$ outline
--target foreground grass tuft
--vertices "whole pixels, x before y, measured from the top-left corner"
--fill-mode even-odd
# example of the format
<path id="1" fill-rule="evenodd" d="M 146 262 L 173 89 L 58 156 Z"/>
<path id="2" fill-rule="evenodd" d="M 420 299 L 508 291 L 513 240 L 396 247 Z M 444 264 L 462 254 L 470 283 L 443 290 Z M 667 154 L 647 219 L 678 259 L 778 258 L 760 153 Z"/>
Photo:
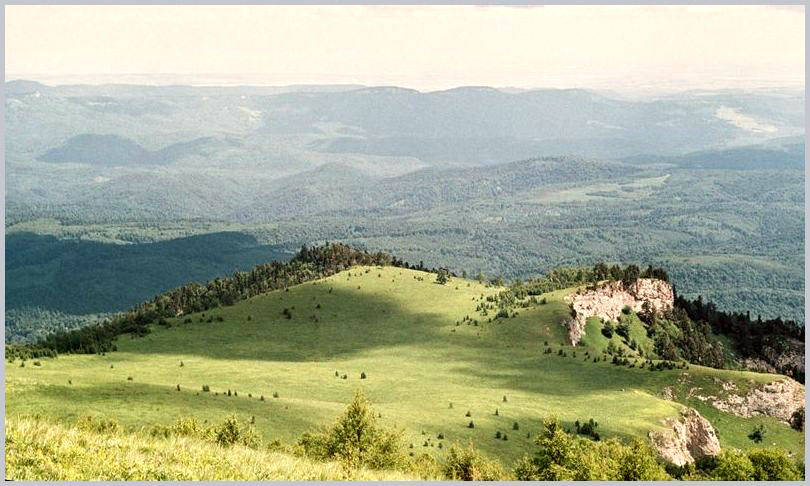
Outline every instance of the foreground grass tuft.
<path id="1" fill-rule="evenodd" d="M 319 462 L 275 452 L 256 450 L 237 445 L 222 447 L 215 444 L 184 437 L 159 438 L 110 431 L 100 432 L 89 428 L 68 427 L 30 418 L 11 418 L 6 421 L 6 480 L 29 481 L 53 480 L 66 481 L 101 480 L 255 480 L 306 480 L 313 481 L 336 480 L 411 480 L 416 478 L 406 473 L 393 471 L 373 471 L 366 469 L 350 469 L 336 462 Z"/>

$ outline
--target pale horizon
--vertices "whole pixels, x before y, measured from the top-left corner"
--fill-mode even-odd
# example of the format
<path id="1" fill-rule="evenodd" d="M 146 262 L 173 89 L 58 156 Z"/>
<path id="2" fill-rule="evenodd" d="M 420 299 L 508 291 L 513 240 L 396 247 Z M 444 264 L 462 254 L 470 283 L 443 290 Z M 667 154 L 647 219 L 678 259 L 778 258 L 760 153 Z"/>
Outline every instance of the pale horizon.
<path id="1" fill-rule="evenodd" d="M 302 84 L 354 84 L 368 86 L 393 86 L 430 91 L 466 86 L 530 89 L 576 88 L 611 91 L 658 92 L 712 89 L 804 88 L 804 6 L 558 6 L 531 8 L 460 6 L 6 6 L 6 80 L 28 79 L 49 84 L 181 84 L 205 86 L 284 86 Z"/>

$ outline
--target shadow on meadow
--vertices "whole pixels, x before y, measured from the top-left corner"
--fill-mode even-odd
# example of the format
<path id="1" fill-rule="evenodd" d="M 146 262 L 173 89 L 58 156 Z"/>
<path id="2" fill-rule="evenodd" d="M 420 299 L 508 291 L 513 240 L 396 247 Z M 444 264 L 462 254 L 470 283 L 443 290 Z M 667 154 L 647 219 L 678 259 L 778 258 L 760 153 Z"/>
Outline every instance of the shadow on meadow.
<path id="1" fill-rule="evenodd" d="M 243 301 L 234 306 L 223 307 L 168 320 L 169 327 L 153 326 L 153 332 L 142 338 L 120 337 L 116 343 L 119 351 L 149 354 L 180 354 L 227 360 L 257 360 L 294 362 L 309 361 L 323 361 L 349 357 L 377 349 L 400 346 L 441 344 L 447 337 L 452 320 L 437 311 L 413 311 L 414 306 L 405 305 L 402 297 L 394 298 L 377 293 L 345 288 L 327 280 L 316 283 L 303 284 L 288 291 L 276 291 Z"/>
<path id="2" fill-rule="evenodd" d="M 245 389 L 240 393 L 228 395 L 225 388 L 212 386 L 209 392 L 201 392 L 201 386 L 184 386 L 178 392 L 174 385 L 160 385 L 127 381 L 119 377 L 121 381 L 115 382 L 84 384 L 76 380 L 72 385 L 51 385 L 39 388 L 34 396 L 28 397 L 31 403 L 39 402 L 45 409 L 55 402 L 59 402 L 58 418 L 72 422 L 85 415 L 96 415 L 115 418 L 125 426 L 136 429 L 156 425 L 169 425 L 182 418 L 192 416 L 208 423 L 218 423 L 231 414 L 235 414 L 245 420 L 255 417 L 255 425 L 266 439 L 271 440 L 278 438 L 289 440 L 296 438 L 287 432 L 312 430 L 323 424 L 323 411 L 305 403 L 273 398 L 268 390 L 255 390 L 248 396 L 249 391 Z M 126 409 L 134 412 L 121 413 L 120 407 L 124 404 Z M 41 410 L 45 414 L 51 414 L 53 410 Z M 330 411 L 326 416 L 330 419 L 335 412 Z"/>

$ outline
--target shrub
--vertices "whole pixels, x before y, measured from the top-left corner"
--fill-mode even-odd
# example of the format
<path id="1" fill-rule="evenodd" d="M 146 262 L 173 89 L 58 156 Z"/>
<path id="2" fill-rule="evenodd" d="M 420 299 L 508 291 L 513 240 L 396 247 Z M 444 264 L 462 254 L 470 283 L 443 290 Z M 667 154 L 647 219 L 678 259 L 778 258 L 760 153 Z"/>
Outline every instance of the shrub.
<path id="1" fill-rule="evenodd" d="M 710 476 L 710 479 L 732 481 L 748 481 L 753 479 L 754 472 L 754 468 L 750 460 L 746 454 L 738 450 L 732 449 L 725 449 L 714 459 L 714 466 Z"/>
<path id="2" fill-rule="evenodd" d="M 752 432 L 748 434 L 748 438 L 754 442 L 759 443 L 763 441 L 766 432 L 763 425 L 759 424 L 754 428 Z"/>
<path id="3" fill-rule="evenodd" d="M 465 448 L 454 443 L 449 449 L 443 467 L 443 472 L 446 478 L 452 480 L 477 481 L 493 481 L 505 479 L 505 475 L 498 465 L 490 460 L 474 449 L 472 442 Z"/>
<path id="4" fill-rule="evenodd" d="M 205 392 L 210 392 L 210 388 L 209 385 L 202 385 L 202 391 Z"/>
<path id="5" fill-rule="evenodd" d="M 519 430 L 519 426 L 518 422 L 514 422 L 513 426 L 513 430 Z"/>
<path id="6" fill-rule="evenodd" d="M 221 424 L 215 427 L 213 431 L 216 443 L 222 446 L 227 446 L 237 444 L 255 448 L 259 446 L 261 442 L 257 434 L 253 428 L 249 426 L 242 425 L 234 416 L 230 416 Z"/>
<path id="7" fill-rule="evenodd" d="M 614 331 L 614 329 L 613 325 L 609 322 L 605 322 L 601 330 L 601 332 L 606 338 L 611 339 L 613 335 Z"/>
<path id="8" fill-rule="evenodd" d="M 796 463 L 789 458 L 783 450 L 768 448 L 770 449 L 753 449 L 748 452 L 748 457 L 753 467 L 753 475 L 752 479 L 756 481 L 793 481 L 802 479 L 802 471 L 798 468 Z"/>
<path id="9" fill-rule="evenodd" d="M 508 439 L 508 437 L 506 433 L 504 433 L 502 437 L 502 440 L 507 441 Z"/>
<path id="10" fill-rule="evenodd" d="M 500 439 L 501 437 L 501 433 L 500 431 L 496 431 L 495 437 L 496 439 Z"/>
<path id="11" fill-rule="evenodd" d="M 367 377 L 365 372 L 361 372 L 360 377 L 360 379 L 366 379 L 366 377 Z"/>
<path id="12" fill-rule="evenodd" d="M 475 428 L 474 422 L 471 420 L 468 425 L 468 428 Z"/>
<path id="13" fill-rule="evenodd" d="M 115 434 L 121 431 L 121 427 L 116 420 L 108 418 L 95 417 L 88 415 L 86 415 L 79 418 L 76 425 L 78 429 L 91 432 Z"/>
<path id="14" fill-rule="evenodd" d="M 507 402 L 507 398 L 504 394 L 503 399 L 502 401 L 504 402 Z"/>
<path id="15" fill-rule="evenodd" d="M 569 435 L 556 418 L 549 418 L 544 421 L 542 433 L 534 440 L 538 448 L 533 457 L 525 456 L 518 462 L 515 471 L 518 480 L 540 480 L 544 481 L 561 480 L 571 481 L 594 480 L 640 480 L 647 481 L 671 479 L 665 470 L 658 464 L 655 452 L 646 444 L 638 440 L 625 444 L 615 439 L 599 442 L 595 442 Z"/>
<path id="16" fill-rule="evenodd" d="M 370 404 L 361 391 L 357 391 L 353 400 L 344 412 L 330 428 L 320 433 L 312 434 L 304 434 L 299 443 L 308 455 L 323 460 L 336 459 L 340 460 L 352 468 L 367 467 L 374 469 L 395 469 L 403 467 L 407 461 L 401 441 L 401 433 L 388 430 L 379 425 Z"/>
<path id="17" fill-rule="evenodd" d="M 792 428 L 798 431 L 803 431 L 804 418 L 805 412 L 805 408 L 800 408 L 792 413 L 790 424 Z"/>
<path id="18" fill-rule="evenodd" d="M 264 397 L 262 394 L 260 397 L 260 401 L 265 401 Z"/>
<path id="19" fill-rule="evenodd" d="M 622 311 L 621 312 L 626 315 L 629 315 L 632 311 L 631 307 L 629 305 L 625 305 L 622 309 Z"/>
<path id="20" fill-rule="evenodd" d="M 591 418 L 589 421 L 581 425 L 578 419 L 575 423 L 576 434 L 584 435 L 589 437 L 596 441 L 600 441 L 600 436 L 596 429 L 598 427 L 598 423 Z"/>

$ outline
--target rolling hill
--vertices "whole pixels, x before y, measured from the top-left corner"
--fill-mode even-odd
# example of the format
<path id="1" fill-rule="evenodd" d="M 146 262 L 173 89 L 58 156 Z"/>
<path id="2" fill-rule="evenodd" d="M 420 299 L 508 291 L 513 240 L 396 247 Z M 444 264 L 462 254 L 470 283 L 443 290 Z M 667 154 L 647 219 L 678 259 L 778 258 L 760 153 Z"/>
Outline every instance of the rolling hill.
<path id="1" fill-rule="evenodd" d="M 113 352 L 91 355 L 61 355 L 56 359 L 8 363 L 6 374 L 6 417 L 13 422 L 34 415 L 69 424 L 85 414 L 114 418 L 130 431 L 156 425 L 169 425 L 185 416 L 215 424 L 232 413 L 247 421 L 251 416 L 264 441 L 295 442 L 302 434 L 325 425 L 338 415 L 357 389 L 365 390 L 386 425 L 403 430 L 404 442 L 441 459 L 447 451 L 436 444 L 473 441 L 475 446 L 508 467 L 528 450 L 545 417 L 556 416 L 568 427 L 595 418 L 602 437 L 646 438 L 650 431 L 665 431 L 664 420 L 677 417 L 684 405 L 695 408 L 714 425 L 722 447 L 748 449 L 755 446 L 747 436 L 756 424 L 767 429 L 767 441 L 801 457 L 804 453 L 804 435 L 768 415 L 743 418 L 717 409 L 698 395 L 727 396 L 731 385 L 739 394 L 781 378 L 775 375 L 700 367 L 653 370 L 592 360 L 603 355 L 609 341 L 594 331 L 580 346 L 569 346 L 563 321 L 570 313 L 564 298 L 576 289 L 564 289 L 543 294 L 537 303 L 521 307 L 514 317 L 493 319 L 482 314 L 479 307 L 502 288 L 456 277 L 445 285 L 437 285 L 435 274 L 398 267 L 358 266 L 315 281 L 257 295 L 232 305 L 172 317 L 144 337 L 120 337 Z M 643 341 L 643 324 L 632 316 L 633 335 Z M 496 432 L 508 433 L 509 441 L 494 439 Z M 615 336 L 609 342 L 622 347 L 621 339 Z"/>

